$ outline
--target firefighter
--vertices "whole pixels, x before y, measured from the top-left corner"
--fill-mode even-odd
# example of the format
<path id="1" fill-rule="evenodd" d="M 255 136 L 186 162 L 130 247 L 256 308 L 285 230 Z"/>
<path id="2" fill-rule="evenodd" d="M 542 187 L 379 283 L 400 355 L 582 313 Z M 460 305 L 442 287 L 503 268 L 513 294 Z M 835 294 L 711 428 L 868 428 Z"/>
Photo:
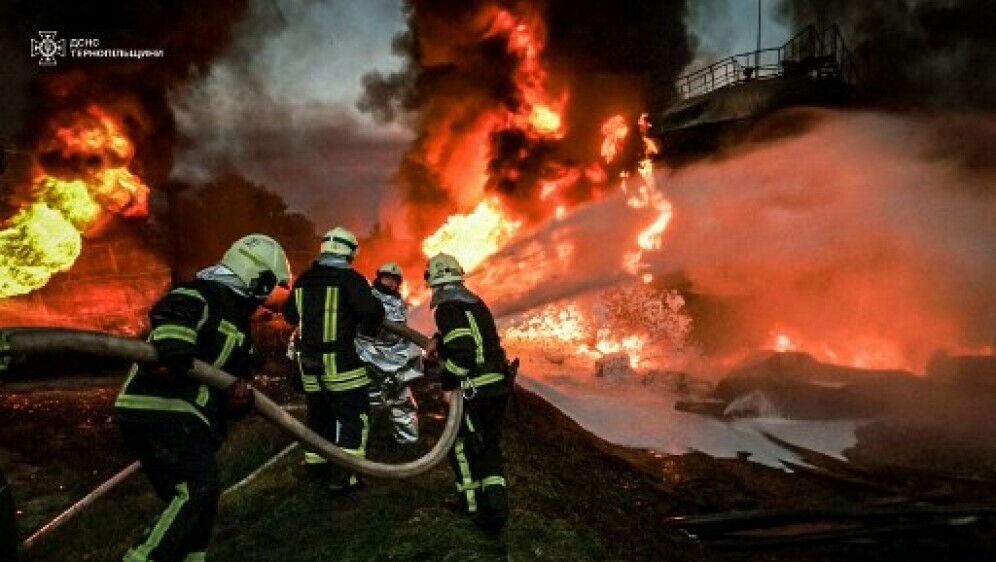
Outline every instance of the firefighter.
<path id="1" fill-rule="evenodd" d="M 371 377 L 370 398 L 371 405 L 388 408 L 392 426 L 392 434 L 396 443 L 403 446 L 412 445 L 418 441 L 418 427 L 417 404 L 409 384 L 423 375 L 420 370 L 421 351 L 410 341 L 381 329 L 374 337 L 359 335 L 356 341 L 357 353 L 366 364 Z M 396 263 L 390 262 L 378 267 L 372 293 L 383 306 L 387 320 L 402 323 L 407 321 L 407 308 L 399 290 L 403 281 L 402 270 Z"/>
<path id="2" fill-rule="evenodd" d="M 150 341 L 158 353 L 158 365 L 133 365 L 115 403 L 115 416 L 127 445 L 138 457 L 155 490 L 168 505 L 139 543 L 125 553 L 124 562 L 192 562 L 204 560 L 220 494 L 220 476 L 215 454 L 226 435 L 226 418 L 236 418 L 248 412 L 252 404 L 252 390 L 249 384 L 252 374 L 250 317 L 278 285 L 288 285 L 291 276 L 286 256 L 279 243 L 267 236 L 253 233 L 236 241 L 217 264 L 199 271 L 192 282 L 176 284 L 150 311 L 151 327 Z M 227 391 L 215 389 L 184 376 L 197 358 L 239 378 Z"/>
<path id="3" fill-rule="evenodd" d="M 364 457 L 369 429 L 369 393 L 370 380 L 365 365 L 357 354 L 354 342 L 359 332 L 375 333 L 384 317 L 383 307 L 373 295 L 366 279 L 350 267 L 358 251 L 358 242 L 353 232 L 338 226 L 322 237 L 319 258 L 295 282 L 283 311 L 285 319 L 297 328 L 298 341 L 295 345 L 301 385 L 305 391 L 308 408 L 308 427 L 353 456 Z M 305 451 L 306 470 L 315 482 L 326 483 L 335 494 L 346 494 L 362 488 L 364 484 L 352 470 L 330 464 L 321 456 Z"/>
<path id="4" fill-rule="evenodd" d="M 439 254 L 429 259 L 424 277 L 433 291 L 429 307 L 435 309 L 434 315 L 438 331 L 430 343 L 426 359 L 441 363 L 443 389 L 463 391 L 465 399 L 465 416 L 450 455 L 461 509 L 485 529 L 501 529 L 508 517 L 507 483 L 504 475 L 501 439 L 504 413 L 510 392 L 509 367 L 492 314 L 483 301 L 464 286 L 464 271 L 456 259 L 448 254 Z"/>

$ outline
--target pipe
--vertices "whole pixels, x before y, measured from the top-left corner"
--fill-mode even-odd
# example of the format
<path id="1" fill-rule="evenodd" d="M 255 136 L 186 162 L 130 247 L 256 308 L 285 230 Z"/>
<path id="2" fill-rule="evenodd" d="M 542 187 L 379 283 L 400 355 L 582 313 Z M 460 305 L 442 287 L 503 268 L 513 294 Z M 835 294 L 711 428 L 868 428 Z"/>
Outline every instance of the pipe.
<path id="1" fill-rule="evenodd" d="M 254 480 L 263 472 L 297 448 L 300 443 L 296 441 L 290 444 L 266 461 L 251 473 L 241 480 L 224 491 L 221 495 L 223 497 L 247 485 Z"/>
<path id="2" fill-rule="evenodd" d="M 449 392 L 449 415 L 440 439 L 426 455 L 411 462 L 400 464 L 379 463 L 350 455 L 321 437 L 285 411 L 263 393 L 253 389 L 255 409 L 265 418 L 303 445 L 306 449 L 323 457 L 330 461 L 369 476 L 391 479 L 410 478 L 427 472 L 444 459 L 455 441 L 463 415 L 463 397 L 460 391 Z M 155 348 L 147 343 L 97 332 L 52 328 L 10 328 L 0 330 L 0 371 L 4 370 L 13 356 L 61 352 L 83 353 L 153 364 L 157 359 Z M 219 389 L 225 389 L 236 381 L 235 377 L 208 364 L 197 360 L 188 375 L 200 382 Z M 391 325 L 384 328 L 401 332 L 413 332 L 412 336 L 421 336 L 417 342 L 427 343 L 429 339 L 405 326 Z"/>
<path id="3" fill-rule="evenodd" d="M 72 505 L 53 519 L 38 529 L 22 542 L 24 549 L 31 548 L 40 538 L 57 528 L 84 509 L 108 491 L 138 471 L 141 466 L 140 461 L 135 461 L 126 467 Z"/>

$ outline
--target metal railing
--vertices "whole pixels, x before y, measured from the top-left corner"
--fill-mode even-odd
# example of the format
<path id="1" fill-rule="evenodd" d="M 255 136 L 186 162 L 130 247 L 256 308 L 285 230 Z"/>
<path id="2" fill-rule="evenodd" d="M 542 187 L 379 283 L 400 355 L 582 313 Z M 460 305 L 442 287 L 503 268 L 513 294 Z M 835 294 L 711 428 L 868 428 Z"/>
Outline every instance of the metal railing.
<path id="1" fill-rule="evenodd" d="M 679 101 L 704 94 L 732 85 L 750 81 L 768 79 L 777 77 L 807 75 L 814 79 L 835 79 L 849 85 L 856 85 L 858 78 L 853 60 L 836 24 L 818 32 L 811 24 L 801 31 L 780 47 L 760 50 L 731 56 L 677 79 L 675 86 Z"/>

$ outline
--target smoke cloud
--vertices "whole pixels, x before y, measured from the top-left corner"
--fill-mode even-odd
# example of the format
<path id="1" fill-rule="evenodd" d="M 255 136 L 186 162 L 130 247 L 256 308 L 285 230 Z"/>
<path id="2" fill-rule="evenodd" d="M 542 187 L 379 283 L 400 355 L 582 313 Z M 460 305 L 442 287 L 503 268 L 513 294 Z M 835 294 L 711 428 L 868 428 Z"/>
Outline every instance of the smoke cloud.
<path id="1" fill-rule="evenodd" d="M 685 72 L 692 72 L 732 55 L 751 52 L 757 48 L 757 3 L 738 0 L 699 0 L 690 4 L 686 20 L 692 40 L 694 59 Z M 761 2 L 761 49 L 780 46 L 798 30 L 786 27 L 777 4 L 773 2 Z"/>
<path id="2" fill-rule="evenodd" d="M 996 39 L 992 32 L 996 23 L 996 11 L 989 0 L 923 0 L 872 2 L 851 2 L 836 0 L 783 0 L 781 6 L 782 16 L 797 26 L 818 22 L 826 24 L 837 23 L 855 56 L 863 84 L 874 99 L 891 105 L 910 106 L 928 105 L 953 107 L 968 106 L 993 109 L 996 105 L 996 76 L 992 63 L 996 54 Z"/>
<path id="3" fill-rule="evenodd" d="M 391 203 L 392 173 L 411 135 L 402 127 L 376 127 L 351 107 L 360 93 L 362 73 L 374 66 L 391 63 L 385 40 L 402 27 L 401 3 L 391 0 L 358 3 L 342 1 L 318 2 L 284 0 L 251 4 L 245 18 L 233 29 L 234 41 L 226 47 L 204 77 L 172 92 L 170 100 L 182 137 L 174 179 L 193 184 L 208 183 L 233 171 L 280 194 L 292 209 L 306 212 L 321 233 L 341 223 L 364 235 L 376 223 L 382 207 Z M 317 238 L 309 241 L 317 251 Z"/>
<path id="4" fill-rule="evenodd" d="M 3 74 L 7 83 L 0 103 L 11 111 L 2 129 L 19 136 L 27 144 L 33 144 L 44 131 L 43 123 L 54 113 L 61 111 L 79 111 L 92 102 L 112 111 L 124 122 L 137 146 L 136 166 L 151 182 L 164 181 L 170 169 L 175 127 L 166 100 L 166 92 L 172 86 L 204 71 L 214 56 L 228 41 L 231 25 L 243 14 L 242 0 L 223 0 L 203 6 L 181 1 L 77 2 L 11 0 L 0 5 L 0 31 L 7 55 L 4 65 L 15 70 L 11 75 Z M 79 59 L 60 57 L 55 67 L 42 67 L 31 58 L 30 41 L 38 38 L 38 30 L 55 30 L 59 37 L 97 39 L 103 48 L 123 48 L 162 49 L 166 55 L 161 58 L 133 59 Z"/>

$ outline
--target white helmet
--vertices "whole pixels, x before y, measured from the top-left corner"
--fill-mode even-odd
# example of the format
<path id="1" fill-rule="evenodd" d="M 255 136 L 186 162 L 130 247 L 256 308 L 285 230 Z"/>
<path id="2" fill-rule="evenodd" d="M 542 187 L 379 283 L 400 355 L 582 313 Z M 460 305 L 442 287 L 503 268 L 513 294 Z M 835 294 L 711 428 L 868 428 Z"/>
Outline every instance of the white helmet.
<path id="1" fill-rule="evenodd" d="M 358 242 L 356 236 L 349 230 L 343 227 L 339 226 L 327 232 L 322 239 L 320 252 L 343 256 L 350 260 L 354 259 L 358 251 Z"/>
<path id="2" fill-rule="evenodd" d="M 424 274 L 424 278 L 431 287 L 436 287 L 443 284 L 453 282 L 461 282 L 465 279 L 465 274 L 463 269 L 455 257 L 445 253 L 441 253 L 429 259 Z"/>
<path id="3" fill-rule="evenodd" d="M 232 271 L 246 284 L 253 296 L 264 299 L 279 285 L 287 285 L 290 280 L 290 268 L 286 255 L 280 244 L 271 237 L 261 234 L 250 234 L 239 239 L 227 251 L 219 262 Z"/>
<path id="4" fill-rule="evenodd" d="M 381 265 L 377 270 L 378 276 L 383 275 L 389 275 L 397 277 L 399 281 L 403 278 L 402 270 L 398 264 L 394 262 L 388 262 Z"/>

